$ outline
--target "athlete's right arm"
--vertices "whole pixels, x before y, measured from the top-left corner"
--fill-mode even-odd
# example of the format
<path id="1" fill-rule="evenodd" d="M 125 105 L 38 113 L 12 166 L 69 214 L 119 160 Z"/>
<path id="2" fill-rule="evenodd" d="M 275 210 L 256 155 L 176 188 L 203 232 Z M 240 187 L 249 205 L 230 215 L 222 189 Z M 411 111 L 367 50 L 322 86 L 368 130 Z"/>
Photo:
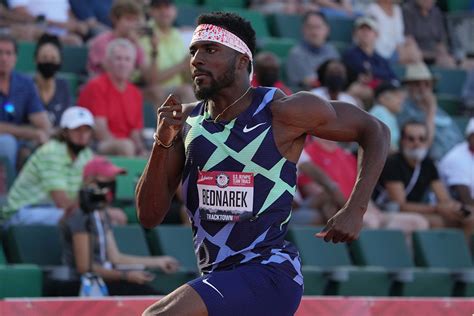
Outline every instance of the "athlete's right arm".
<path id="1" fill-rule="evenodd" d="M 171 94 L 157 112 L 157 126 L 156 137 L 163 145 L 161 145 L 155 141 L 147 164 L 142 175 L 139 180 L 136 189 L 136 207 L 138 218 L 141 224 L 147 228 L 151 228 L 161 223 L 170 207 L 171 202 L 180 181 L 184 162 L 184 147 L 180 133 L 187 111 L 183 115 L 183 107 L 177 100 Z M 174 142 L 170 148 L 165 147 Z"/>

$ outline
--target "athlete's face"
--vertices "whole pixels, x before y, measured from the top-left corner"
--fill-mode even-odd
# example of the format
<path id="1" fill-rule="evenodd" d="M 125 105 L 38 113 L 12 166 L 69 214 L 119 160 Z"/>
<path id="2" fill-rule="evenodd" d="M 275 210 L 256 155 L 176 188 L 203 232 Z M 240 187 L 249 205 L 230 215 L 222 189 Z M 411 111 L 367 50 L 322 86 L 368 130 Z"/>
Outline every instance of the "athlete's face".
<path id="1" fill-rule="evenodd" d="M 217 43 L 204 41 L 193 44 L 189 49 L 191 56 L 190 65 L 193 82 L 193 88 L 196 98 L 201 100 L 210 98 L 222 89 L 231 86 L 235 80 L 236 73 L 237 53 L 233 50 L 223 45 Z"/>

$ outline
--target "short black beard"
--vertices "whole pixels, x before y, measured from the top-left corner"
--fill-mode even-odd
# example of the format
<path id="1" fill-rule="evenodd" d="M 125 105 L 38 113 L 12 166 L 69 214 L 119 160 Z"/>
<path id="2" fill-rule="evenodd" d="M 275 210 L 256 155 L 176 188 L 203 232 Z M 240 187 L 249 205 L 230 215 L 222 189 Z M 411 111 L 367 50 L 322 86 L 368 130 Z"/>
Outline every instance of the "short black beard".
<path id="1" fill-rule="evenodd" d="M 211 83 L 209 87 L 199 89 L 193 81 L 193 89 L 195 96 L 198 100 L 206 100 L 212 98 L 219 91 L 230 86 L 234 83 L 235 79 L 235 63 L 237 56 L 236 56 L 230 60 L 228 70 L 219 78 L 215 79 L 211 76 Z"/>
<path id="2" fill-rule="evenodd" d="M 84 149 L 87 147 L 84 145 L 80 145 L 72 143 L 70 140 L 67 140 L 66 143 L 70 151 L 76 156 Z"/>

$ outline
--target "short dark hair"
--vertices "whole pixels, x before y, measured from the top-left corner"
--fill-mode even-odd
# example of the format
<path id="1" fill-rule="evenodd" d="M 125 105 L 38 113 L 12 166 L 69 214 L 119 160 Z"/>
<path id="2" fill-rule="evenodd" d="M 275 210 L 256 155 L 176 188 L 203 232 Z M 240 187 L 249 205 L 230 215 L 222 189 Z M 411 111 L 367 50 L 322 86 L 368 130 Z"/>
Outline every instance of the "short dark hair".
<path id="1" fill-rule="evenodd" d="M 43 45 L 50 44 L 51 44 L 57 48 L 61 56 L 62 49 L 62 45 L 58 37 L 55 35 L 44 33 L 38 40 L 35 49 L 34 53 L 34 57 L 37 58 L 38 53 L 40 49 Z"/>
<path id="2" fill-rule="evenodd" d="M 317 16 L 321 18 L 327 26 L 328 25 L 329 25 L 326 17 L 322 12 L 314 11 L 309 11 L 305 13 L 302 18 L 302 22 L 303 24 L 307 22 L 308 19 L 312 16 Z"/>
<path id="3" fill-rule="evenodd" d="M 253 55 L 255 54 L 256 46 L 256 35 L 251 23 L 240 16 L 236 14 L 227 12 L 213 12 L 200 15 L 197 19 L 197 24 L 210 24 L 222 27 L 223 28 L 239 37 L 248 47 Z"/>
<path id="4" fill-rule="evenodd" d="M 16 39 L 12 36 L 8 34 L 4 34 L 0 33 L 0 42 L 9 42 L 14 46 L 14 50 L 15 54 L 18 54 L 18 45 Z"/>
<path id="5" fill-rule="evenodd" d="M 322 63 L 317 69 L 316 71 L 318 78 L 318 79 L 322 86 L 325 86 L 326 84 L 326 75 L 327 69 L 331 63 L 338 63 L 342 65 L 347 69 L 346 65 L 340 60 L 335 58 L 331 58 Z"/>

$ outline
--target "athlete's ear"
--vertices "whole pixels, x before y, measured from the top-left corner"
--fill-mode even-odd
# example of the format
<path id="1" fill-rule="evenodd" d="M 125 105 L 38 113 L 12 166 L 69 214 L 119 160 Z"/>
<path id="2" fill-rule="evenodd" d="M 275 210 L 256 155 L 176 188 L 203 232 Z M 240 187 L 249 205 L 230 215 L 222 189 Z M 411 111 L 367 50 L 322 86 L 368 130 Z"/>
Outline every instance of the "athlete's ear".
<path id="1" fill-rule="evenodd" d="M 240 69 L 247 69 L 249 62 L 250 64 L 250 59 L 245 55 L 241 55 L 239 60 L 238 67 Z"/>

